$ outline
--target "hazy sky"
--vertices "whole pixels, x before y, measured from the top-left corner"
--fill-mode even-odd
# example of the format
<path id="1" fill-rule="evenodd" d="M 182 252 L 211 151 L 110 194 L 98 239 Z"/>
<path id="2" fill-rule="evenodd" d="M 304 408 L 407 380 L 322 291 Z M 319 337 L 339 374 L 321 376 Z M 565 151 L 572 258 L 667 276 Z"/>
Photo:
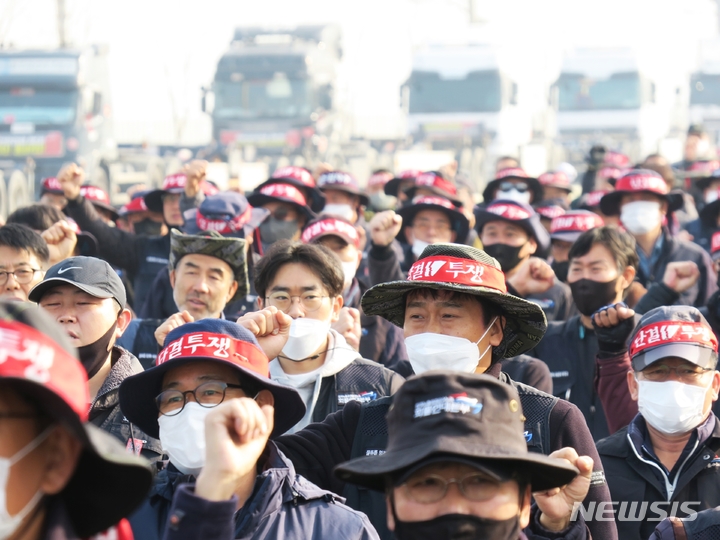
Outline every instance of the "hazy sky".
<path id="1" fill-rule="evenodd" d="M 714 35 L 718 27 L 715 0 L 551 0 L 475 0 L 474 11 L 482 21 L 469 25 L 468 0 L 365 0 L 356 3 L 343 0 L 266 0 L 262 1 L 192 0 L 66 0 L 69 38 L 77 44 L 106 43 L 110 46 L 113 102 L 118 138 L 170 142 L 174 136 L 177 120 L 186 119 L 182 140 L 188 144 L 203 142 L 209 138 L 209 120 L 200 110 L 200 87 L 211 81 L 218 59 L 228 45 L 235 27 L 243 25 L 291 26 L 296 24 L 336 22 L 342 26 L 345 53 L 339 92 L 359 126 L 398 122 L 398 89 L 409 73 L 413 50 L 430 43 L 491 42 L 499 47 L 507 70 L 524 88 L 544 88 L 556 74 L 563 50 L 576 46 L 633 46 L 667 71 L 690 71 L 695 62 L 697 40 Z M 49 47 L 57 45 L 56 0 L 0 0 L 0 42 L 21 47 Z"/>

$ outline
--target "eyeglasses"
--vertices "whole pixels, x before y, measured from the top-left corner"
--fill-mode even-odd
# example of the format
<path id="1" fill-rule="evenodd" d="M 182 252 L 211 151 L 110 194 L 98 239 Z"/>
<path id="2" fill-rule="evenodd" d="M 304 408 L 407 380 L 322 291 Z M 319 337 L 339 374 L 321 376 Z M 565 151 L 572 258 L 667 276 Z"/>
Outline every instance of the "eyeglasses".
<path id="1" fill-rule="evenodd" d="M 24 269 L 18 269 L 12 272 L 4 271 L 0 271 L 0 286 L 6 284 L 10 275 L 12 275 L 16 281 L 20 284 L 27 284 L 31 282 L 35 274 L 36 273 L 42 271 L 39 269 L 34 269 L 30 268 L 28 269 L 22 268 Z"/>
<path id="2" fill-rule="evenodd" d="M 284 292 L 276 292 L 265 298 L 268 300 L 269 305 L 274 306 L 281 311 L 286 312 L 290 310 L 292 306 L 292 300 L 295 298 L 299 298 L 303 307 L 306 312 L 313 312 L 318 310 L 322 305 L 324 299 L 330 296 L 322 296 L 315 293 L 304 293 L 301 295 L 290 295 Z"/>
<path id="3" fill-rule="evenodd" d="M 227 393 L 234 397 L 241 397 L 238 391 L 242 389 L 243 386 L 212 381 L 203 384 L 194 389 L 183 392 L 176 390 L 166 390 L 159 394 L 155 399 L 157 407 L 160 413 L 166 416 L 175 416 L 181 412 L 186 404 L 188 394 L 192 394 L 196 402 L 201 406 L 207 408 L 211 408 L 215 407 L 224 401 Z"/>
<path id="4" fill-rule="evenodd" d="M 668 380 L 671 372 L 674 372 L 676 376 L 680 381 L 691 384 L 698 383 L 706 372 L 714 370 L 711 368 L 695 368 L 688 366 L 681 366 L 673 368 L 662 364 L 660 365 L 653 365 L 641 371 L 643 378 L 653 382 L 663 382 Z"/>
<path id="5" fill-rule="evenodd" d="M 489 500 L 498 494 L 499 483 L 482 474 L 472 473 L 458 479 L 446 479 L 437 475 L 424 475 L 410 478 L 403 486 L 409 498 L 418 503 L 427 504 L 438 502 L 444 498 L 450 484 L 456 483 L 463 496 L 472 501 L 477 502 Z"/>
<path id="6" fill-rule="evenodd" d="M 525 183 L 502 182 L 499 187 L 500 191 L 510 191 L 514 189 L 522 193 L 526 192 L 530 187 Z"/>

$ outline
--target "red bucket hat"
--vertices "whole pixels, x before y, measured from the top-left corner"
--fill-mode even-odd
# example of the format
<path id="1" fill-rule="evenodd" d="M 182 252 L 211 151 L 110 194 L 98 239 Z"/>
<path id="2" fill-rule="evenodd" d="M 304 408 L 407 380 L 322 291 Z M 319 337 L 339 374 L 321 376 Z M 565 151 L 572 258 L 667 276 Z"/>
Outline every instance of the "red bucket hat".
<path id="1" fill-rule="evenodd" d="M 630 171 L 616 181 L 615 191 L 610 192 L 603 196 L 600 202 L 600 210 L 606 215 L 620 215 L 620 205 L 623 195 L 630 193 L 651 193 L 656 195 L 668 202 L 668 211 L 673 212 L 683 207 L 683 200 L 682 193 L 674 192 L 669 192 L 666 182 L 661 175 L 654 171 L 643 169 L 635 169 Z"/>

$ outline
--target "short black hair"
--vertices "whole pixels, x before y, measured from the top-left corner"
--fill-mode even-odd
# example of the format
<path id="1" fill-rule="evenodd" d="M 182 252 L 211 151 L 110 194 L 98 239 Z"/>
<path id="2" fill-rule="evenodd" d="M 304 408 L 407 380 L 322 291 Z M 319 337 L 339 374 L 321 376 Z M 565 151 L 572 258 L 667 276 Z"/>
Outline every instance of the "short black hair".
<path id="1" fill-rule="evenodd" d="M 0 228 L 0 246 L 5 246 L 19 250 L 24 250 L 35 255 L 41 263 L 49 263 L 49 250 L 47 244 L 40 234 L 28 227 L 18 223 L 10 223 Z"/>
<path id="2" fill-rule="evenodd" d="M 282 266 L 293 263 L 302 264 L 308 267 L 321 281 L 328 291 L 330 296 L 335 297 L 341 295 L 344 289 L 344 273 L 340 261 L 333 251 L 320 244 L 305 244 L 298 241 L 282 240 L 275 243 L 261 259 L 257 265 L 254 282 L 255 288 L 260 297 L 264 299 L 268 288 Z"/>
<path id="3" fill-rule="evenodd" d="M 619 273 L 623 273 L 629 265 L 636 269 L 639 267 L 639 255 L 638 257 L 635 238 L 631 235 L 613 226 L 605 226 L 597 228 L 582 233 L 571 247 L 568 254 L 568 261 L 581 257 L 587 254 L 595 244 L 601 244 L 613 255 Z"/>
<path id="4" fill-rule="evenodd" d="M 65 215 L 55 207 L 45 204 L 38 203 L 16 209 L 8 218 L 6 223 L 17 223 L 25 225 L 36 231 L 45 231 L 61 220 L 66 219 Z"/>

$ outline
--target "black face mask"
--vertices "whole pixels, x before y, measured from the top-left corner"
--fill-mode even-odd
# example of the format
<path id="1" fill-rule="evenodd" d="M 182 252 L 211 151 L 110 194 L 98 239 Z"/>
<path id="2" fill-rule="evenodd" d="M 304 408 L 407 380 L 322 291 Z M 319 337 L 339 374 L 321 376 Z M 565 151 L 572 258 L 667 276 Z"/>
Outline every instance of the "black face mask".
<path id="1" fill-rule="evenodd" d="M 551 266 L 557 278 L 561 281 L 567 283 L 567 278 L 569 267 L 569 261 L 561 261 L 563 262 L 553 261 Z"/>
<path id="2" fill-rule="evenodd" d="M 514 247 L 509 245 L 499 243 L 483 247 L 486 253 L 497 260 L 500 264 L 503 272 L 507 272 L 515 268 L 521 261 L 519 253 L 523 246 Z"/>
<path id="3" fill-rule="evenodd" d="M 140 221 L 135 223 L 133 227 L 136 235 L 157 236 L 161 234 L 162 223 L 160 223 L 149 218 L 145 218 Z"/>
<path id="4" fill-rule="evenodd" d="M 116 321 L 107 332 L 97 340 L 89 345 L 78 347 L 78 352 L 80 360 L 88 375 L 89 380 L 101 369 L 107 359 L 111 348 L 110 343 L 118 326 Z"/>
<path id="5" fill-rule="evenodd" d="M 494 540 L 517 540 L 520 536 L 520 530 L 519 515 L 507 520 L 497 520 L 477 517 L 472 515 L 458 514 L 450 514 L 441 516 L 427 521 L 411 522 L 403 522 L 395 519 L 395 535 L 398 540 L 477 540 L 481 539 Z"/>
<path id="6" fill-rule="evenodd" d="M 581 279 L 573 283 L 569 283 L 574 301 L 578 309 L 583 315 L 590 316 L 601 308 L 614 302 L 617 293 L 615 289 L 618 277 L 608 282 L 604 283 L 586 279 Z"/>
<path id="7" fill-rule="evenodd" d="M 279 240 L 290 239 L 298 232 L 299 225 L 297 220 L 283 221 L 277 219 L 271 215 L 266 220 L 261 223 L 259 227 L 263 250 L 267 249 L 274 243 Z"/>

